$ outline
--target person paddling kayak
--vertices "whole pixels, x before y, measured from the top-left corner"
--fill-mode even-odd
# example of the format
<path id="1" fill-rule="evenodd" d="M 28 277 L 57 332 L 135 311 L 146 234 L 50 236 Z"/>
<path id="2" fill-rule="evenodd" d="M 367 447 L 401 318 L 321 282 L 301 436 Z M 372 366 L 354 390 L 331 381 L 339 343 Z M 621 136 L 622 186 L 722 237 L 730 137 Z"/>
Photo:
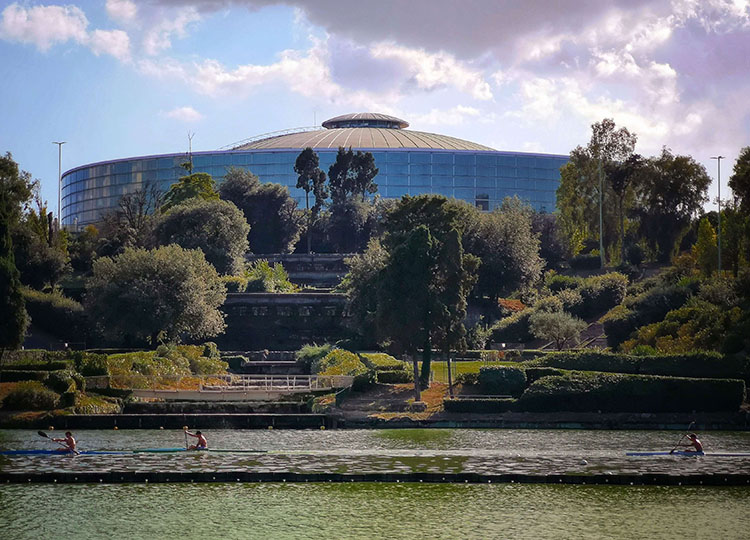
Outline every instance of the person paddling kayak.
<path id="1" fill-rule="evenodd" d="M 65 434 L 65 438 L 52 438 L 51 440 L 58 443 L 64 445 L 56 451 L 63 452 L 76 452 L 76 441 L 71 432 L 67 431 Z"/>
<path id="2" fill-rule="evenodd" d="M 699 452 L 701 453 L 703 452 L 703 448 L 702 444 L 695 433 L 691 433 L 687 435 L 688 442 L 677 445 L 679 446 L 688 448 L 692 447 L 692 450 L 686 450 L 689 451 Z"/>
<path id="3" fill-rule="evenodd" d="M 199 430 L 194 433 L 191 432 L 186 429 L 184 429 L 185 434 L 198 439 L 197 444 L 188 446 L 188 450 L 203 450 L 207 449 L 207 441 L 204 435 Z"/>

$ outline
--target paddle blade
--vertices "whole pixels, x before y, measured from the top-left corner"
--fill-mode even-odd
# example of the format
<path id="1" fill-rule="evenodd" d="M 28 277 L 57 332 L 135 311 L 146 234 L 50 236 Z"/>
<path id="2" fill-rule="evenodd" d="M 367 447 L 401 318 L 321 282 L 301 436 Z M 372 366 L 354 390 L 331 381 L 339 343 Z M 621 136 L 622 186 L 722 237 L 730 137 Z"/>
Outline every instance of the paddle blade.
<path id="1" fill-rule="evenodd" d="M 42 431 L 37 431 L 38 435 L 45 438 L 49 438 L 49 437 L 46 433 Z"/>

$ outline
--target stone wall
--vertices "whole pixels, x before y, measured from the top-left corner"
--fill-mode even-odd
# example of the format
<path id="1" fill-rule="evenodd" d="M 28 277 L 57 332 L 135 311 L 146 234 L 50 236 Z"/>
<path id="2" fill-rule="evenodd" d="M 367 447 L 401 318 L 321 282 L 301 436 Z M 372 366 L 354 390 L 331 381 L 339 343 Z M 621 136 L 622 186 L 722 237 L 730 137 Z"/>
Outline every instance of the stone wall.
<path id="1" fill-rule="evenodd" d="M 214 340 L 222 350 L 295 350 L 307 343 L 320 343 L 331 342 L 351 337 L 352 333 L 345 325 L 349 315 L 346 309 L 346 298 L 342 294 L 308 293 L 281 294 L 277 293 L 233 293 L 227 295 L 227 299 L 222 308 L 227 326 L 226 332 Z"/>

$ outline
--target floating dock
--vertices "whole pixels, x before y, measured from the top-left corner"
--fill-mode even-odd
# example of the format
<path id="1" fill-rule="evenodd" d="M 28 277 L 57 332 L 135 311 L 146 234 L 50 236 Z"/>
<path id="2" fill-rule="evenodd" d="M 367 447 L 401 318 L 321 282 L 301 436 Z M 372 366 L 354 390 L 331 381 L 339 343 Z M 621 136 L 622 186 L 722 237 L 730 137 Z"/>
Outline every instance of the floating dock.
<path id="1" fill-rule="evenodd" d="M 648 485 L 681 486 L 750 486 L 750 474 L 706 474 L 684 475 L 656 474 L 597 474 L 591 475 L 569 474 L 502 474 L 458 473 L 318 473 L 229 471 L 217 471 L 156 472 L 136 471 L 74 472 L 46 472 L 42 473 L 0 472 L 0 484 L 25 484 L 36 483 L 55 484 L 192 483 L 348 483 L 359 482 L 382 483 L 445 483 L 478 484 L 554 484 L 643 486 Z"/>

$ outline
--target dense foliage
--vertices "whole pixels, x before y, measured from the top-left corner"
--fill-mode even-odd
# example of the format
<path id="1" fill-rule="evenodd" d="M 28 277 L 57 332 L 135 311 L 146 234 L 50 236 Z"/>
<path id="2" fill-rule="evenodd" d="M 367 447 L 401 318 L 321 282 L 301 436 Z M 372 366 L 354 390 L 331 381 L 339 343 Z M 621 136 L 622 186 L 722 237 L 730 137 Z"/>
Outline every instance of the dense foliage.
<path id="1" fill-rule="evenodd" d="M 161 335 L 172 341 L 184 337 L 195 339 L 215 336 L 224 330 L 223 316 L 218 309 L 225 299 L 226 292 L 215 269 L 207 263 L 201 251 L 184 249 L 174 244 L 153 250 L 127 249 L 121 256 L 100 258 L 94 264 L 92 277 L 87 280 L 86 306 L 91 316 L 107 334 L 124 343 L 142 343 L 148 340 L 155 345 Z"/>

